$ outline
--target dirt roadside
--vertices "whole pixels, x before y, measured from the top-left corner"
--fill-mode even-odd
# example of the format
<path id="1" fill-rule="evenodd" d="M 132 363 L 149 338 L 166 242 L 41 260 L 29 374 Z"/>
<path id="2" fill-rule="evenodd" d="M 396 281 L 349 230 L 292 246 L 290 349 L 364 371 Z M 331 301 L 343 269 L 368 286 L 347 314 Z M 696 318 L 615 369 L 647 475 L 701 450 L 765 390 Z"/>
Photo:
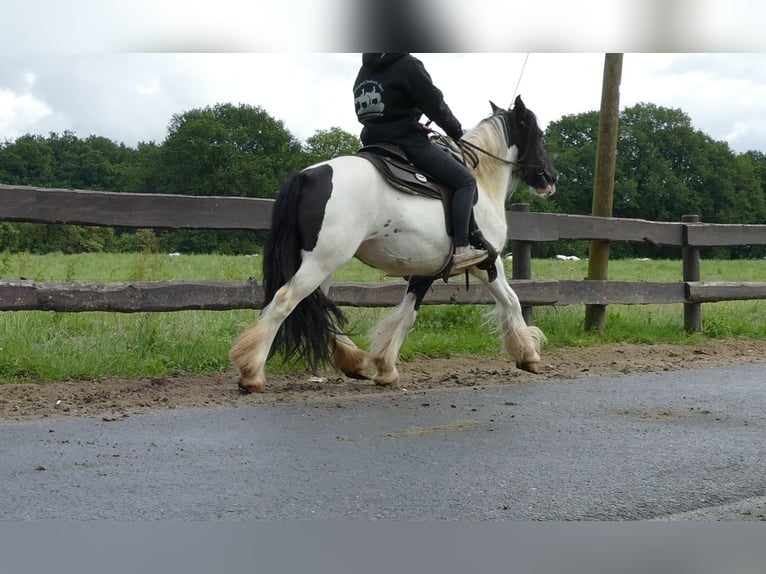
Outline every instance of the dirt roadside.
<path id="1" fill-rule="evenodd" d="M 332 371 L 270 376 L 265 393 L 254 395 L 243 395 L 238 391 L 234 371 L 210 377 L 175 376 L 146 379 L 106 379 L 38 384 L 22 383 L 0 385 L 0 422 L 69 417 L 99 417 L 105 420 L 118 420 L 136 413 L 167 409 L 293 402 L 323 401 L 354 397 L 424 393 L 434 390 L 544 381 L 634 373 L 691 369 L 766 362 L 766 340 L 712 340 L 690 346 L 663 344 L 649 345 L 615 344 L 597 347 L 544 351 L 542 372 L 536 375 L 520 371 L 508 359 L 479 357 L 442 359 L 418 358 L 400 364 L 401 385 L 397 388 L 378 387 L 371 382 L 348 379 Z"/>

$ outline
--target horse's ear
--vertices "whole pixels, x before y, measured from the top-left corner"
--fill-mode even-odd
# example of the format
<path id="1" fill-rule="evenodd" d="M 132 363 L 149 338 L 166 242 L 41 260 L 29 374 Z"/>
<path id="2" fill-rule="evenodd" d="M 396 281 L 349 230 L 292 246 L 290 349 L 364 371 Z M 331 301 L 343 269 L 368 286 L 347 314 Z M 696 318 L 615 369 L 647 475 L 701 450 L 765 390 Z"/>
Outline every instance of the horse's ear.
<path id="1" fill-rule="evenodd" d="M 494 103 L 490 100 L 489 102 L 491 106 L 492 110 L 493 115 L 502 109 Z"/>
<path id="2" fill-rule="evenodd" d="M 527 110 L 525 105 L 523 101 L 522 100 L 520 95 L 518 95 L 515 100 L 514 105 L 514 110 L 520 115 L 525 115 Z"/>

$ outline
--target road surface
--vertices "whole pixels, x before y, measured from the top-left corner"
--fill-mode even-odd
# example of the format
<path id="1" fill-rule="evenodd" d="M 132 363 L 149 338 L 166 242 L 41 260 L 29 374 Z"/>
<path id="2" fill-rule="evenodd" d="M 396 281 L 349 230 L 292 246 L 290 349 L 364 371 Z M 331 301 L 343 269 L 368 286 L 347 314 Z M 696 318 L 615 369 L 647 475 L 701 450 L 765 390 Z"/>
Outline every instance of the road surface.
<path id="1" fill-rule="evenodd" d="M 135 415 L 119 420 L 89 418 L 0 423 L 0 519 L 305 520 L 315 519 L 512 521 L 613 520 L 765 520 L 766 514 L 766 373 L 763 364 L 735 367 L 507 385 L 412 394 L 403 389 L 398 397 L 352 398 L 308 403 L 175 410 Z"/>

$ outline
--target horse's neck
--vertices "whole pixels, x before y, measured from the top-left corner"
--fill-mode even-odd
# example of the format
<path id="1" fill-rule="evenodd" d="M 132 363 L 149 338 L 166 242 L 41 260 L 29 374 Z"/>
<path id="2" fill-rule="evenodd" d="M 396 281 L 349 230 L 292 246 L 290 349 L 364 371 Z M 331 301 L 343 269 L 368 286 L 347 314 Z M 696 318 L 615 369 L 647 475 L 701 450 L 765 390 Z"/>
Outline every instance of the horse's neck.
<path id="1" fill-rule="evenodd" d="M 474 170 L 474 173 L 479 185 L 490 200 L 503 208 L 507 197 L 512 192 L 514 187 L 511 181 L 511 162 L 516 161 L 515 153 L 517 147 L 506 148 L 504 135 L 490 126 L 481 126 L 480 130 L 475 130 L 465 135 L 464 139 L 489 153 L 478 152 L 478 164 Z"/>

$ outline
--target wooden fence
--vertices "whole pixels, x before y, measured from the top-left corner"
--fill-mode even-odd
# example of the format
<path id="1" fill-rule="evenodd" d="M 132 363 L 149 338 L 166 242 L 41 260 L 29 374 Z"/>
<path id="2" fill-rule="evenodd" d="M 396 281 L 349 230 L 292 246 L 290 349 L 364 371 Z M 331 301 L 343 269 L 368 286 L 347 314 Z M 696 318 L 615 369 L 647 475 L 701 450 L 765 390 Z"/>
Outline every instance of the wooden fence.
<path id="1" fill-rule="evenodd" d="M 700 249 L 710 247 L 766 244 L 766 225 L 708 224 L 699 222 L 696 216 L 686 216 L 678 223 L 529 212 L 526 204 L 517 204 L 507 213 L 513 257 L 511 283 L 525 309 L 545 305 L 598 304 L 685 304 L 685 329 L 701 330 L 701 303 L 731 300 L 766 299 L 766 282 L 704 282 L 700 280 Z M 0 185 L 0 220 L 11 221 L 143 228 L 268 230 L 273 200 L 250 198 L 118 193 Z M 201 281 L 120 282 L 107 284 L 45 283 L 23 280 L 0 280 L 0 311 L 23 310 L 145 312 L 192 310 L 259 309 L 263 303 L 263 290 L 255 280 L 239 281 Z M 531 245 L 535 241 L 595 240 L 639 242 L 682 249 L 683 282 L 642 282 L 578 280 L 531 280 Z M 340 305 L 371 307 L 395 306 L 400 302 L 407 284 L 401 280 L 374 284 L 335 283 L 329 295 Z M 461 280 L 448 283 L 436 282 L 424 304 L 488 304 L 494 302 L 488 292 L 477 282 L 468 291 Z"/>

